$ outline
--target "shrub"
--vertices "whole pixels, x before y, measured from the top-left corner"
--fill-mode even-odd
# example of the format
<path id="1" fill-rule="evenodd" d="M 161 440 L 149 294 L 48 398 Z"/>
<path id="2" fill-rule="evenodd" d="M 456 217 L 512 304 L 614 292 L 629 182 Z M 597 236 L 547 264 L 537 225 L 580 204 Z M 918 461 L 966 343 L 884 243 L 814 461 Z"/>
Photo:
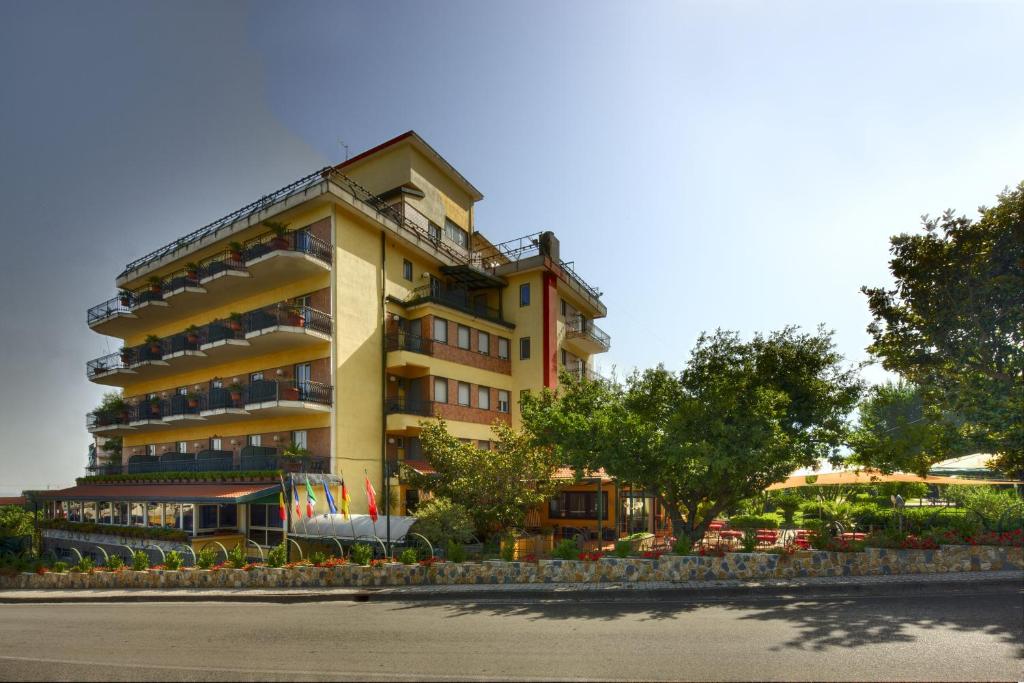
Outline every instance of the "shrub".
<path id="1" fill-rule="evenodd" d="M 892 523 L 894 518 L 893 510 L 878 505 L 870 502 L 862 502 L 851 505 L 850 515 L 856 524 L 862 528 L 873 527 L 883 527 Z"/>
<path id="2" fill-rule="evenodd" d="M 182 556 L 176 551 L 167 551 L 164 560 L 164 565 L 166 569 L 174 571 L 180 570 L 183 564 Z"/>
<path id="3" fill-rule="evenodd" d="M 435 546 L 444 547 L 451 541 L 458 543 L 468 543 L 473 537 L 474 525 L 471 517 L 465 507 L 445 498 L 437 497 L 424 502 L 418 507 L 415 515 L 417 519 L 409 531 L 420 534 L 430 540 Z"/>
<path id="4" fill-rule="evenodd" d="M 204 547 L 198 552 L 196 560 L 196 565 L 199 569 L 208 570 L 215 564 L 217 555 L 216 551 L 209 547 Z"/>
<path id="5" fill-rule="evenodd" d="M 325 553 L 318 551 L 313 551 L 309 556 L 309 560 L 311 564 L 315 565 L 319 565 L 324 563 L 328 559 Z"/>
<path id="6" fill-rule="evenodd" d="M 148 554 L 144 551 L 139 550 L 132 554 L 132 568 L 136 571 L 144 571 L 149 569 L 150 565 L 150 560 Z"/>
<path id="7" fill-rule="evenodd" d="M 501 559 L 507 562 L 511 562 L 515 560 L 517 538 L 513 535 L 507 535 L 501 543 L 500 554 Z"/>
<path id="8" fill-rule="evenodd" d="M 691 555 L 693 551 L 692 543 L 688 539 L 682 538 L 676 541 L 673 547 L 673 553 L 679 555 Z"/>
<path id="9" fill-rule="evenodd" d="M 247 558 L 245 549 L 242 544 L 238 543 L 232 550 L 228 552 L 227 562 L 232 568 L 239 569 L 244 568 L 247 562 Z"/>
<path id="10" fill-rule="evenodd" d="M 1007 490 L 1003 491 L 989 486 L 955 486 L 948 486 L 944 496 L 964 508 L 987 530 L 1001 531 L 1020 527 L 1024 522 L 1024 501 L 1011 491 Z"/>
<path id="11" fill-rule="evenodd" d="M 403 565 L 411 565 L 416 563 L 418 558 L 417 551 L 412 548 L 407 548 L 400 553 L 399 560 Z"/>
<path id="12" fill-rule="evenodd" d="M 922 482 L 884 482 L 877 484 L 878 496 L 883 499 L 891 505 L 891 496 L 896 495 L 902 496 L 905 500 L 923 498 L 927 496 L 929 491 L 929 485 Z"/>
<path id="13" fill-rule="evenodd" d="M 613 552 L 616 557 L 625 558 L 629 556 L 632 550 L 632 543 L 628 540 L 621 540 L 617 541 Z"/>
<path id="14" fill-rule="evenodd" d="M 88 557 L 82 557 L 77 564 L 74 569 L 75 571 L 84 573 L 91 572 L 94 568 L 94 563 L 92 559 Z"/>
<path id="15" fill-rule="evenodd" d="M 739 515 L 729 518 L 729 524 L 730 528 L 741 530 L 754 530 L 762 528 L 769 528 L 774 529 L 779 527 L 780 522 L 779 515 L 772 513 L 761 515 Z"/>
<path id="16" fill-rule="evenodd" d="M 267 563 L 270 567 L 279 568 L 285 564 L 287 560 L 287 548 L 285 543 L 281 543 L 269 550 L 267 557 Z"/>
<path id="17" fill-rule="evenodd" d="M 464 562 L 466 559 L 466 551 L 464 546 L 460 543 L 458 543 L 453 540 L 449 540 L 446 549 L 446 559 L 451 562 L 458 563 Z"/>
<path id="18" fill-rule="evenodd" d="M 116 571 L 120 570 L 124 568 L 124 561 L 120 556 L 115 554 L 108 557 L 106 564 L 106 566 L 109 570 Z"/>
<path id="19" fill-rule="evenodd" d="M 756 531 L 752 529 L 745 530 L 745 533 L 741 540 L 741 547 L 743 552 L 750 553 L 756 549 L 757 543 Z"/>
<path id="20" fill-rule="evenodd" d="M 562 539 L 553 551 L 553 556 L 558 559 L 567 560 L 571 560 L 576 559 L 579 553 L 579 550 L 574 540 L 570 539 Z"/>
<path id="21" fill-rule="evenodd" d="M 361 543 L 356 543 L 352 548 L 350 553 L 352 562 L 359 565 L 368 566 L 373 558 L 373 550 L 371 546 Z"/>
<path id="22" fill-rule="evenodd" d="M 52 571 L 61 573 L 69 571 L 69 563 L 62 561 L 58 561 L 53 563 L 52 567 Z"/>
<path id="23" fill-rule="evenodd" d="M 773 495 L 771 499 L 774 504 L 783 514 L 784 522 L 789 525 L 793 524 L 795 512 L 799 509 L 802 502 L 801 497 L 797 494 L 792 492 L 784 491 Z"/>

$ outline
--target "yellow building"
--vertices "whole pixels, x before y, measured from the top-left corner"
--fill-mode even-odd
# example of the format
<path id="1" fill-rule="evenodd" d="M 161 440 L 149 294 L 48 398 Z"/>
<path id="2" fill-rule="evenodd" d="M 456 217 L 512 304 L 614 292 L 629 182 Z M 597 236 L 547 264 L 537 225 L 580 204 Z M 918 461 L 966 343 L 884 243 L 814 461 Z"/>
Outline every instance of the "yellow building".
<path id="1" fill-rule="evenodd" d="M 483 195 L 415 132 L 410 131 L 333 167 L 322 169 L 128 264 L 116 278 L 118 295 L 88 310 L 88 324 L 95 332 L 123 340 L 122 351 L 88 362 L 87 375 L 92 382 L 121 389 L 124 401 L 88 415 L 88 430 L 98 438 L 122 437 L 122 462 L 118 467 L 98 457 L 95 472 L 108 475 L 214 471 L 263 476 L 278 468 L 346 477 L 354 512 L 365 512 L 364 474 L 378 491 L 380 505 L 387 494 L 394 514 L 413 509 L 417 494 L 398 487 L 397 462 L 419 462 L 419 421 L 438 414 L 446 419 L 453 435 L 487 446 L 494 420 L 519 424 L 518 402 L 521 392 L 555 386 L 561 369 L 590 374 L 592 356 L 609 348 L 609 337 L 592 322 L 607 315 L 599 293 L 562 260 L 558 239 L 549 231 L 501 242 L 486 239 L 474 225 L 474 205 Z M 106 517 L 112 523 L 119 510 L 112 502 Z M 145 517 L 124 509 L 122 520 Z M 257 534 L 260 546 L 276 539 Z M 240 519 L 234 529 L 244 533 L 247 524 Z M 261 502 L 276 508 L 276 495 Z"/>

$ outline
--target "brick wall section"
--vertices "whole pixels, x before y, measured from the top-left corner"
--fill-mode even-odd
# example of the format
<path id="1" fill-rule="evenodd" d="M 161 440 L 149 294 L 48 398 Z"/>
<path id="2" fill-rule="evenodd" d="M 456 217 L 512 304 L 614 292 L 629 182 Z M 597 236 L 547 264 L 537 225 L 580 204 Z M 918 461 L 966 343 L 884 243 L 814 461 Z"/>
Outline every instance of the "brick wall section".
<path id="1" fill-rule="evenodd" d="M 329 288 L 324 288 L 310 293 L 310 306 L 314 309 L 328 314 L 332 313 L 330 290 Z"/>
<path id="2" fill-rule="evenodd" d="M 331 242 L 330 227 L 330 218 L 325 218 L 304 227 L 308 232 L 315 237 L 329 243 Z"/>

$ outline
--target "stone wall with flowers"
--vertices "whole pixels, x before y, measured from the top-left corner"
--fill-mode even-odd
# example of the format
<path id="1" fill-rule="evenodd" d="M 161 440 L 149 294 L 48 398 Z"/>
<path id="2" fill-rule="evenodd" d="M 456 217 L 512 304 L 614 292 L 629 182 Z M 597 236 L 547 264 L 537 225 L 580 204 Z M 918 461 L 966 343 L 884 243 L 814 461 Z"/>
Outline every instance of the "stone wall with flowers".
<path id="1" fill-rule="evenodd" d="M 120 570 L 116 571 L 24 573 L 0 577 L 0 589 L 99 588 L 245 588 L 378 587 L 419 585 L 636 582 L 641 581 L 694 581 L 732 579 L 747 580 L 785 578 L 911 574 L 1024 569 L 1024 548 L 989 546 L 944 546 L 935 550 L 898 550 L 869 548 L 863 552 L 800 551 L 790 555 L 761 553 L 728 553 L 722 557 L 666 555 L 654 558 L 603 558 L 596 560 L 541 560 L 537 562 L 514 562 L 494 561 L 405 565 L 398 563 L 381 563 L 370 566 L 341 563 L 323 567 L 302 565 L 280 568 L 258 566 L 245 569 Z"/>

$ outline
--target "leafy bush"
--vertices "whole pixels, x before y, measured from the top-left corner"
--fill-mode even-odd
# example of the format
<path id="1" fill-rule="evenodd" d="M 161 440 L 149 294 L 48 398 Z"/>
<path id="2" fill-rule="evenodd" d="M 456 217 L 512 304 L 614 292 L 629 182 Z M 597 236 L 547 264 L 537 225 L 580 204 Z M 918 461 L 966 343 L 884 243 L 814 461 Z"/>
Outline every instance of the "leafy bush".
<path id="1" fill-rule="evenodd" d="M 232 568 L 239 569 L 244 568 L 247 563 L 247 557 L 245 549 L 243 545 L 239 542 L 232 550 L 228 552 L 227 562 Z"/>
<path id="2" fill-rule="evenodd" d="M 464 546 L 460 543 L 450 540 L 447 545 L 446 550 L 446 559 L 451 562 L 457 563 L 466 562 L 466 551 Z"/>
<path id="3" fill-rule="evenodd" d="M 52 567 L 52 571 L 61 573 L 69 571 L 69 563 L 62 561 L 58 561 L 53 563 Z"/>
<path id="4" fill-rule="evenodd" d="M 399 560 L 403 565 L 410 565 L 415 564 L 418 560 L 417 550 L 413 548 L 407 548 L 400 553 Z"/>
<path id="5" fill-rule="evenodd" d="M 750 553 L 756 549 L 757 543 L 757 535 L 755 529 L 747 529 L 744 534 L 741 540 L 741 547 L 743 552 Z"/>
<path id="6" fill-rule="evenodd" d="M 862 528 L 875 527 L 882 527 L 892 524 L 894 517 L 893 510 L 881 506 L 870 502 L 860 502 L 851 505 L 850 515 L 857 526 Z"/>
<path id="7" fill-rule="evenodd" d="M 922 482 L 886 482 L 877 484 L 878 496 L 883 499 L 891 505 L 891 496 L 895 495 L 899 495 L 906 500 L 926 497 L 929 492 L 929 485 Z"/>
<path id="8" fill-rule="evenodd" d="M 509 535 L 502 539 L 500 550 L 500 555 L 501 559 L 507 562 L 511 562 L 515 560 L 517 539 L 514 535 Z"/>
<path id="9" fill-rule="evenodd" d="M 468 543 L 473 537 L 474 525 L 471 517 L 465 507 L 444 498 L 435 497 L 419 505 L 415 515 L 417 520 L 410 530 L 427 538 L 436 546 L 444 547 L 451 541 L 458 543 Z"/>
<path id="10" fill-rule="evenodd" d="M 673 553 L 677 555 L 691 555 L 693 551 L 692 543 L 688 539 L 682 538 L 676 541 L 673 547 Z"/>
<path id="11" fill-rule="evenodd" d="M 124 561 L 119 555 L 115 554 L 108 557 L 106 564 L 107 569 L 113 571 L 117 571 L 124 568 Z"/>
<path id="12" fill-rule="evenodd" d="M 150 565 L 150 560 L 148 554 L 144 551 L 139 550 L 132 555 L 132 568 L 136 571 L 144 571 L 149 569 Z"/>
<path id="13" fill-rule="evenodd" d="M 579 553 L 579 550 L 574 540 L 570 539 L 562 539 L 553 551 L 553 556 L 558 559 L 567 560 L 571 560 L 576 559 Z"/>
<path id="14" fill-rule="evenodd" d="M 761 515 L 739 515 L 729 518 L 729 528 L 741 530 L 752 530 L 762 528 L 768 528 L 775 529 L 779 527 L 780 523 L 779 515 L 772 513 Z"/>
<path id="15" fill-rule="evenodd" d="M 196 560 L 196 565 L 199 569 L 208 570 L 215 564 L 217 556 L 217 552 L 208 546 L 203 548 L 198 552 Z"/>
<path id="16" fill-rule="evenodd" d="M 166 553 L 163 563 L 166 569 L 174 571 L 180 570 L 183 564 L 182 556 L 176 551 L 171 550 Z"/>
<path id="17" fill-rule="evenodd" d="M 350 555 L 353 563 L 365 566 L 369 565 L 373 558 L 373 550 L 371 546 L 361 543 L 357 543 L 352 546 Z"/>
<path id="18" fill-rule="evenodd" d="M 283 566 L 287 561 L 287 546 L 282 542 L 268 551 L 267 558 L 267 563 L 270 567 L 279 568 Z"/>
<path id="19" fill-rule="evenodd" d="M 793 525 L 795 512 L 799 509 L 803 499 L 797 494 L 787 491 L 772 494 L 771 499 L 776 508 L 783 513 L 784 522 L 789 525 Z"/>
<path id="20" fill-rule="evenodd" d="M 987 530 L 1001 531 L 1020 527 L 1024 522 L 1024 501 L 1011 490 L 1001 490 L 988 486 L 963 486 L 956 485 L 947 487 L 945 497 L 964 508 Z"/>
<path id="21" fill-rule="evenodd" d="M 629 556 L 632 550 L 632 543 L 628 540 L 621 540 L 617 541 L 613 552 L 616 557 L 625 558 Z"/>
<path id="22" fill-rule="evenodd" d="M 319 565 L 324 563 L 328 559 L 325 553 L 319 551 L 315 551 L 309 554 L 309 559 L 310 563 L 314 565 Z"/>
<path id="23" fill-rule="evenodd" d="M 82 557 L 77 564 L 74 569 L 74 571 L 86 573 L 92 571 L 94 568 L 94 563 L 92 559 L 88 557 Z"/>

